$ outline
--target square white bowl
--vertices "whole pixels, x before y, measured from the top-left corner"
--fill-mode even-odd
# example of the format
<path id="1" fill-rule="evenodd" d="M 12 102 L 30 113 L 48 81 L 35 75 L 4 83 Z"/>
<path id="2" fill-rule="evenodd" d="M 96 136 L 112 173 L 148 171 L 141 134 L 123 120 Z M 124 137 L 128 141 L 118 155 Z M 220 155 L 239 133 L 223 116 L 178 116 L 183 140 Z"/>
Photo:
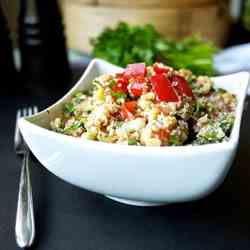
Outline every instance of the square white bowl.
<path id="1" fill-rule="evenodd" d="M 55 104 L 40 113 L 19 120 L 19 126 L 25 140 L 33 153 L 41 163 L 45 167 L 57 176 L 70 183 L 94 192 L 100 193 L 122 202 L 137 205 L 159 205 L 169 203 L 189 201 L 203 197 L 210 193 L 218 187 L 224 179 L 233 161 L 239 140 L 240 126 L 250 73 L 245 72 L 214 78 L 215 87 L 219 87 L 237 95 L 236 118 L 230 138 L 227 142 L 197 146 L 153 147 L 119 145 L 81 139 L 57 133 L 49 130 L 49 122 L 55 117 L 61 114 L 63 104 L 69 100 L 75 92 L 87 89 L 94 78 L 102 74 L 119 72 L 123 69 L 99 59 L 94 59 L 76 85 L 61 99 Z"/>

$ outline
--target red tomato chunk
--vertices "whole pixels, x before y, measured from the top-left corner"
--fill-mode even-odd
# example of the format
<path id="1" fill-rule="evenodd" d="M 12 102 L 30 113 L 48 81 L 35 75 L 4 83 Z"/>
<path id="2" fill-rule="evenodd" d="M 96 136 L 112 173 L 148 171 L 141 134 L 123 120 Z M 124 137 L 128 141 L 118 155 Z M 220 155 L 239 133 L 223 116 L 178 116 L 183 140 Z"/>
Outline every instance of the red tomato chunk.
<path id="1" fill-rule="evenodd" d="M 126 102 L 122 105 L 121 110 L 121 116 L 123 119 L 127 119 L 130 120 L 135 118 L 133 113 L 135 110 L 137 106 L 137 102 L 135 101 L 128 101 L 130 102 Z"/>
<path id="2" fill-rule="evenodd" d="M 147 72 L 146 67 L 144 63 L 138 63 L 134 64 L 129 64 L 125 70 L 124 73 L 124 77 L 129 79 L 133 77 L 140 76 L 145 76 Z"/>
<path id="3" fill-rule="evenodd" d="M 181 96 L 185 95 L 190 97 L 194 97 L 193 94 L 191 87 L 189 86 L 187 81 L 182 77 L 178 75 L 174 75 L 171 79 L 172 84 L 173 86 L 176 90 L 180 96 Z"/>
<path id="4" fill-rule="evenodd" d="M 169 69 L 157 66 L 158 65 L 154 65 L 153 68 L 155 73 L 158 74 L 168 73 L 169 71 Z"/>
<path id="5" fill-rule="evenodd" d="M 155 93 L 158 101 L 179 102 L 179 99 L 174 88 L 173 88 L 171 83 L 169 79 L 167 78 L 162 74 L 161 75 L 159 74 L 160 75 L 155 75 L 151 77 L 151 81 L 153 90 Z"/>
<path id="6" fill-rule="evenodd" d="M 128 83 L 125 79 L 121 78 L 117 80 L 117 84 L 113 86 L 112 90 L 115 92 L 118 92 L 127 93 L 127 87 Z"/>

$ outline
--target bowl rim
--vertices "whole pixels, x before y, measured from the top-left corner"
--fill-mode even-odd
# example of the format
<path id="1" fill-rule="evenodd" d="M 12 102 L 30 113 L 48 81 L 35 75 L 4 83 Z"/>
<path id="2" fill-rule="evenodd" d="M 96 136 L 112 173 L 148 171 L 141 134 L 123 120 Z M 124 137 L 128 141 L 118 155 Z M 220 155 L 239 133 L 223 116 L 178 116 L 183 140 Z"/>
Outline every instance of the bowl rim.
<path id="1" fill-rule="evenodd" d="M 232 149 L 236 146 L 239 139 L 240 125 L 241 125 L 242 117 L 248 84 L 247 83 L 238 96 L 238 101 L 236 111 L 236 116 L 231 134 L 228 141 L 218 143 L 214 143 L 201 145 L 185 145 L 164 147 L 128 145 L 125 144 L 109 143 L 98 141 L 89 140 L 62 134 L 56 132 L 40 126 L 31 122 L 30 119 L 38 115 L 42 115 L 43 113 L 47 112 L 56 106 L 60 103 L 67 98 L 71 96 L 81 83 L 86 76 L 90 71 L 94 64 L 98 63 L 101 64 L 107 64 L 113 66 L 117 68 L 117 70 L 122 70 L 122 68 L 111 64 L 101 59 L 95 58 L 91 62 L 78 81 L 65 95 L 53 104 L 47 108 L 32 116 L 20 118 L 18 122 L 22 133 L 22 126 L 31 126 L 31 129 L 36 130 L 40 130 L 48 136 L 56 136 L 60 140 L 67 140 L 73 143 L 77 143 L 78 145 L 90 147 L 96 150 L 104 150 L 118 152 L 122 151 L 128 154 L 135 154 L 142 153 L 144 154 L 148 152 L 156 154 L 169 153 L 173 154 L 178 153 L 190 153 L 190 148 L 192 148 L 192 151 L 201 152 L 208 151 L 210 152 L 215 151 L 219 151 L 227 149 Z M 235 75 L 245 75 L 246 79 L 246 82 L 249 82 L 250 73 L 242 71 L 244 72 L 240 72 L 224 76 L 212 77 L 212 79 L 216 79 L 220 78 L 229 77 Z"/>

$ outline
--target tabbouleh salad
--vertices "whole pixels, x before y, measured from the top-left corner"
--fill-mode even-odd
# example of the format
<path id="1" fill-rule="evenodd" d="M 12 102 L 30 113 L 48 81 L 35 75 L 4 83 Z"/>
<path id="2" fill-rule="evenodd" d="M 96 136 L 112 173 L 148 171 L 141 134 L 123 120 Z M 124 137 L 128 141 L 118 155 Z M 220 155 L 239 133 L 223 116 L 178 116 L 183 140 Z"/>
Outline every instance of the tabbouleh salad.
<path id="1" fill-rule="evenodd" d="M 51 129 L 60 133 L 80 138 L 105 142 L 131 145 L 154 146 L 160 146 L 197 145 L 222 142 L 228 140 L 235 118 L 235 110 L 237 102 L 236 96 L 222 89 L 214 89 L 212 80 L 206 76 L 195 76 L 191 71 L 184 69 L 176 70 L 160 63 L 156 63 L 151 66 L 146 67 L 144 63 L 129 64 L 122 73 L 103 75 L 95 79 L 91 91 L 75 93 L 71 100 L 64 105 L 63 115 L 54 119 L 51 123 Z"/>

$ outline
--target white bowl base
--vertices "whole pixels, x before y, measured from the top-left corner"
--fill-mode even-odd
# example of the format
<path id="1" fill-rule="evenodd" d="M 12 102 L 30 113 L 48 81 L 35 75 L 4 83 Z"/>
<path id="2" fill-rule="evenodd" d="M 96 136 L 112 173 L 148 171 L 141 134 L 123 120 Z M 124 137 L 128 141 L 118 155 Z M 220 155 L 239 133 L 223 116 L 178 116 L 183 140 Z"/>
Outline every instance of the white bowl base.
<path id="1" fill-rule="evenodd" d="M 119 198 L 112 196 L 106 195 L 104 195 L 108 198 L 118 202 L 121 203 L 129 205 L 138 206 L 146 207 L 147 206 L 162 206 L 170 204 L 168 203 L 163 202 L 165 203 L 158 202 L 160 203 L 149 202 L 141 201 L 131 200 Z"/>

